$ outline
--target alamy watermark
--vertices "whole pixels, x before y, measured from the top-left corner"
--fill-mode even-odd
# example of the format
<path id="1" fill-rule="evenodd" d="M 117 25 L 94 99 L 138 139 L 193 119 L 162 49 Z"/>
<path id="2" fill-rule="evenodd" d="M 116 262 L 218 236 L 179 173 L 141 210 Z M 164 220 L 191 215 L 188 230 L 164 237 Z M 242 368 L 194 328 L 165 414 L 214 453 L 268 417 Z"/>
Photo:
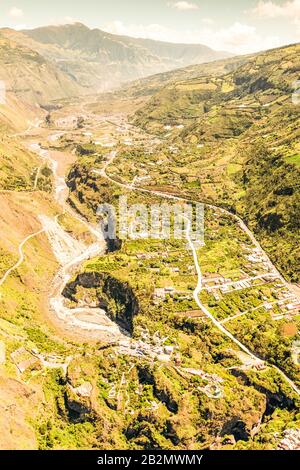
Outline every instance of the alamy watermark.
<path id="1" fill-rule="evenodd" d="M 114 240 L 118 238 L 122 240 L 129 239 L 147 239 L 166 240 L 170 239 L 177 240 L 184 240 L 188 239 L 204 245 L 204 205 L 200 203 L 180 203 L 142 204 L 138 204 L 128 205 L 128 201 L 126 196 L 120 196 L 118 205 L 104 204 L 98 205 L 97 214 L 100 218 L 101 229 L 105 239 Z"/>
<path id="2" fill-rule="evenodd" d="M 6 86 L 4 81 L 0 80 L 0 106 L 2 103 L 2 105 L 6 104 Z"/>

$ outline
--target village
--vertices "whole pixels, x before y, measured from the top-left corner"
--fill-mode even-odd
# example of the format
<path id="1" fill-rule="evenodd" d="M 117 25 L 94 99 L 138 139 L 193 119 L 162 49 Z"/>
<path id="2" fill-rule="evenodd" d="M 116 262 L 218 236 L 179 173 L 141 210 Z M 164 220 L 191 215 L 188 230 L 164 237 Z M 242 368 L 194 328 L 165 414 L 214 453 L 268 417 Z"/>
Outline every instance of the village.
<path id="1" fill-rule="evenodd" d="M 234 316 L 224 320 L 222 323 L 256 310 L 263 309 L 270 314 L 274 321 L 285 319 L 292 320 L 295 316 L 299 315 L 300 309 L 300 304 L 299 299 L 295 291 L 289 288 L 282 281 L 277 271 L 275 271 L 263 253 L 257 248 L 242 247 L 245 248 L 245 255 L 246 265 L 240 268 L 240 279 L 236 280 L 220 274 L 208 273 L 203 273 L 202 285 L 203 291 L 210 295 L 212 295 L 216 302 L 220 302 L 224 296 L 240 291 L 242 292 L 264 286 L 270 288 L 271 298 L 264 295 L 261 303 L 246 311 L 242 311 Z M 168 264 L 168 268 L 172 281 L 162 286 L 155 286 L 153 294 L 153 303 L 157 305 L 170 299 L 176 302 L 184 300 L 192 301 L 193 297 L 192 293 L 186 290 L 176 288 L 176 275 L 192 275 L 195 273 L 193 265 L 184 266 L 184 268 L 177 266 L 172 266 Z M 137 259 L 143 261 L 148 261 L 157 257 L 157 254 L 147 253 L 141 253 L 136 255 Z M 191 309 L 192 310 L 183 313 L 188 317 L 204 317 L 200 311 Z M 150 267 L 149 270 L 159 274 L 162 269 L 157 267 L 153 268 Z M 163 252 L 159 255 L 163 258 L 170 256 L 170 252 Z"/>

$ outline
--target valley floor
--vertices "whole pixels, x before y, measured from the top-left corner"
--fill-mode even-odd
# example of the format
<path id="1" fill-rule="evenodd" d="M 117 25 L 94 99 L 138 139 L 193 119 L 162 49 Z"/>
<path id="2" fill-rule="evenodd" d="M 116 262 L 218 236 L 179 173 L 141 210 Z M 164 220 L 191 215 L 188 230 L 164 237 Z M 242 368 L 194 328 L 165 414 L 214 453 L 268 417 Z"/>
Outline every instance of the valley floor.
<path id="1" fill-rule="evenodd" d="M 4 217 L 0 222 L 7 241 L 6 254 L 0 275 L 1 316 L 0 329 L 4 351 L 1 376 L 15 381 L 37 397 L 32 418 L 26 411 L 19 418 L 27 434 L 35 432 L 39 448 L 105 447 L 120 448 L 185 448 L 228 447 L 273 448 L 278 446 L 289 421 L 299 432 L 299 422 L 296 417 L 299 397 L 299 291 L 284 279 L 243 221 L 223 208 L 208 204 L 205 208 L 205 242 L 204 247 L 191 237 L 191 225 L 186 226 L 184 240 L 124 240 L 118 250 L 106 251 L 107 247 L 94 214 L 99 202 L 110 202 L 116 205 L 118 196 L 126 195 L 130 202 L 152 205 L 166 201 L 170 204 L 188 202 L 185 196 L 146 186 L 151 177 L 151 165 L 141 173 L 119 175 L 123 154 L 138 161 L 141 145 L 154 153 L 163 141 L 141 131 L 128 123 L 126 114 L 98 114 L 90 110 L 90 104 L 79 106 L 85 124 L 80 128 L 76 127 L 77 104 L 56 111 L 51 129 L 42 124 L 17 138 L 38 157 L 41 166 L 45 164 L 52 170 L 53 194 L 46 194 L 38 189 L 39 173 L 35 174 L 32 191 L 13 195 L 9 192 L 0 195 L 9 212 L 16 215 L 10 220 Z M 28 448 L 36 446 L 30 438 L 23 440 L 17 438 L 17 447 Z M 27 210 L 20 228 L 20 208 Z M 153 422 L 145 432 L 149 414 Z M 2 447 L 11 447 L 11 443 L 3 442 Z M 72 181 L 74 167 L 77 173 Z M 108 437 L 112 427 L 115 433 Z"/>

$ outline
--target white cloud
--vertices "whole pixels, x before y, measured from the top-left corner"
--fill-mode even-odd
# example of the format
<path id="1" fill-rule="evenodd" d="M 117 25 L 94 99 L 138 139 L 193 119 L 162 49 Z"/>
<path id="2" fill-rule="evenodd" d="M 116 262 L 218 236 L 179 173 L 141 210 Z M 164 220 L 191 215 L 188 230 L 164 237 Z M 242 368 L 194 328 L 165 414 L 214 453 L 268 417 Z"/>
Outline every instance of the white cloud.
<path id="1" fill-rule="evenodd" d="M 290 0 L 285 2 L 281 5 L 276 4 L 272 0 L 268 1 L 264 1 L 260 0 L 257 5 L 252 11 L 256 15 L 262 18 L 277 18 L 282 17 L 291 18 L 300 17 L 300 0 Z"/>
<path id="2" fill-rule="evenodd" d="M 50 18 L 48 22 L 44 25 L 46 26 L 50 25 L 48 24 L 55 26 L 67 25 L 79 23 L 83 23 L 80 20 L 70 16 L 66 16 L 62 17 L 54 17 Z"/>
<path id="3" fill-rule="evenodd" d="M 16 24 L 18 25 L 14 25 L 13 28 L 14 29 L 18 31 L 20 30 L 29 29 L 29 27 L 25 24 Z"/>
<path id="4" fill-rule="evenodd" d="M 198 5 L 195 4 L 190 2 L 184 1 L 177 1 L 179 2 L 169 3 L 168 2 L 168 6 L 170 6 L 180 11 L 197 10 L 199 9 Z"/>
<path id="5" fill-rule="evenodd" d="M 62 21 L 62 22 L 66 22 L 68 24 L 74 24 L 81 21 L 79 21 L 79 20 L 75 18 L 70 16 L 66 16 Z"/>
<path id="6" fill-rule="evenodd" d="M 266 18 L 275 19 L 277 18 L 289 20 L 291 25 L 294 25 L 297 35 L 300 35 L 300 0 L 292 0 L 286 1 L 281 5 L 276 4 L 272 1 L 264 1 L 260 0 L 256 6 L 252 11 L 253 14 L 260 18 Z"/>
<path id="7" fill-rule="evenodd" d="M 23 17 L 23 14 L 24 16 L 23 10 L 17 7 L 13 7 L 9 10 L 8 15 L 11 17 L 15 18 L 19 18 Z"/>
<path id="8" fill-rule="evenodd" d="M 207 25 L 197 30 L 188 30 L 177 31 L 158 24 L 151 24 L 147 25 L 139 24 L 131 24 L 127 25 L 120 21 L 114 21 L 104 25 L 102 29 L 111 33 L 116 34 L 164 41 L 176 43 L 199 44 L 204 44 L 216 50 L 222 50 L 240 54 L 248 53 L 279 46 L 282 44 L 277 36 L 263 36 L 258 33 L 255 27 L 237 22 L 226 28 L 216 29 L 211 25 Z"/>
<path id="9" fill-rule="evenodd" d="M 116 20 L 105 24 L 101 29 L 113 34 L 130 36 L 131 37 L 152 39 L 164 41 L 168 41 L 169 39 L 171 30 L 161 25 L 157 24 L 141 25 L 143 24 L 133 24 L 125 25 L 121 20 Z"/>
<path id="10" fill-rule="evenodd" d="M 216 40 L 230 48 L 232 50 L 241 49 L 248 46 L 250 41 L 253 41 L 253 39 L 256 39 L 256 28 L 253 26 L 251 26 L 237 22 L 227 28 L 220 29 L 216 33 Z"/>
<path id="11" fill-rule="evenodd" d="M 236 22 L 226 28 L 215 29 L 210 26 L 206 27 L 200 31 L 188 31 L 185 35 L 189 42 L 195 42 L 208 45 L 214 49 L 232 52 L 236 54 L 244 54 L 270 48 L 276 47 L 280 45 L 280 39 L 276 36 L 264 36 L 260 35 L 254 26 L 237 22 Z"/>
<path id="12" fill-rule="evenodd" d="M 216 22 L 211 18 L 202 18 L 201 20 L 203 24 L 208 25 L 212 25 Z"/>
<path id="13" fill-rule="evenodd" d="M 295 19 L 294 17 L 293 24 L 295 25 L 296 29 L 296 33 L 299 37 L 300 35 L 300 17 L 296 17 Z"/>

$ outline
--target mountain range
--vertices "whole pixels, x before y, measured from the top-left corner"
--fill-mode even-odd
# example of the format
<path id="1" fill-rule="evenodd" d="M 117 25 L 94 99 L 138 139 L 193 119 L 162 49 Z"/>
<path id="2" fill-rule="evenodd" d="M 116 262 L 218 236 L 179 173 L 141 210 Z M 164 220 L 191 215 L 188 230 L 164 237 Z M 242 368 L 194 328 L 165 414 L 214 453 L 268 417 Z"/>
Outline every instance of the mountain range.
<path id="1" fill-rule="evenodd" d="M 300 44 L 248 56 L 223 58 L 227 54 L 217 53 L 204 46 L 181 45 L 115 36 L 79 24 L 41 28 L 29 31 L 0 30 L 0 78 L 6 85 L 6 104 L 0 104 L 0 349 L 0 449 L 30 449 L 53 450 L 75 449 L 170 450 L 272 450 L 294 445 L 295 434 L 300 443 L 299 385 L 299 310 L 294 296 L 299 297 L 299 234 L 300 124 L 299 107 L 291 97 L 300 72 Z M 186 240 L 133 238 L 110 241 L 104 254 L 103 243 L 94 226 L 100 202 L 117 205 L 120 195 L 128 197 L 128 204 L 157 209 L 159 202 L 185 200 L 205 203 L 205 244 L 192 240 L 192 224 L 184 231 Z"/>
<path id="2" fill-rule="evenodd" d="M 30 30 L 17 31 L 6 28 L 0 30 L 0 37 L 13 42 L 10 44 L 18 44 L 16 51 L 19 55 L 21 67 L 23 59 L 32 61 L 34 66 L 37 60 L 41 62 L 46 61 L 51 73 L 54 69 L 57 74 L 57 97 L 61 99 L 60 86 L 65 79 L 64 87 L 67 96 L 79 89 L 84 93 L 100 92 L 114 88 L 125 82 L 148 76 L 157 73 L 194 64 L 212 61 L 230 56 L 230 54 L 223 52 L 217 52 L 206 46 L 193 44 L 177 44 L 115 35 L 96 29 L 91 29 L 80 23 L 66 25 L 42 27 Z M 0 67 L 0 76 L 4 72 Z"/>

